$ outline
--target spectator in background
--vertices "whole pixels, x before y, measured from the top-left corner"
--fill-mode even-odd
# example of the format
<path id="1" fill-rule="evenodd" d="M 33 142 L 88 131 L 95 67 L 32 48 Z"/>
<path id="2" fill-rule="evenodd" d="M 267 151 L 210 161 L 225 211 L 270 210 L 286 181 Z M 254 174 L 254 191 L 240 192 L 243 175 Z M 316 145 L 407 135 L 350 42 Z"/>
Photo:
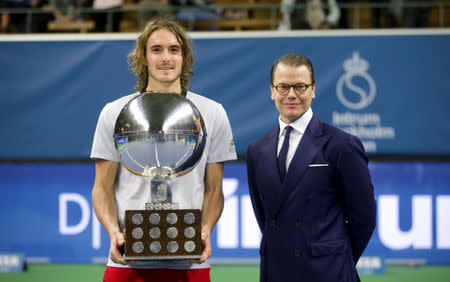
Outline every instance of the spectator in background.
<path id="1" fill-rule="evenodd" d="M 8 13 L 1 13 L 0 16 L 0 34 L 3 34 L 8 32 L 10 17 Z M 7 1 L 5 0 L 0 0 L 0 8 L 7 8 Z"/>
<path id="2" fill-rule="evenodd" d="M 3 34 L 8 32 L 9 22 L 9 14 L 5 13 L 2 13 L 0 16 L 0 34 Z"/>
<path id="3" fill-rule="evenodd" d="M 348 22 L 348 8 L 343 8 L 340 6 L 339 5 L 340 11 L 340 18 L 337 27 L 342 28 L 347 28 L 349 27 Z M 338 5 L 345 4 L 349 1 L 347 0 L 337 0 Z"/>
<path id="4" fill-rule="evenodd" d="M 294 8 L 295 2 L 295 0 L 282 0 L 280 4 L 280 9 L 282 16 L 282 18 L 278 28 L 280 30 L 291 30 L 292 28 L 291 23 L 290 16 Z"/>
<path id="5" fill-rule="evenodd" d="M 429 17 L 431 9 L 431 6 L 423 7 L 418 6 L 420 7 L 403 6 L 403 27 L 412 28 L 421 28 L 428 27 L 429 25 Z M 403 0 L 404 4 L 408 4 L 411 2 L 417 2 L 418 1 Z M 427 1 L 428 3 L 427 4 L 434 2 L 435 1 Z"/>
<path id="6" fill-rule="evenodd" d="M 159 10 L 149 10 L 146 8 L 151 7 L 169 7 L 169 0 L 137 0 L 139 1 L 139 5 L 143 8 L 139 13 L 139 25 L 141 30 L 143 30 L 150 19 L 157 16 L 169 16 L 171 12 L 169 9 L 167 11 Z"/>
<path id="7" fill-rule="evenodd" d="M 122 16 L 122 12 L 118 11 L 113 11 L 116 9 L 121 8 L 122 4 L 123 4 L 123 0 L 94 0 L 92 7 L 95 9 L 101 10 L 104 12 L 97 12 L 93 14 L 93 18 L 95 22 L 95 27 L 94 32 L 104 32 L 109 30 L 107 25 L 108 23 L 108 14 L 111 14 L 112 23 L 109 23 L 112 25 L 110 30 L 114 32 L 120 32 L 120 23 Z"/>
<path id="8" fill-rule="evenodd" d="M 371 8 L 371 24 L 373 28 L 382 28 L 380 27 L 389 28 L 398 27 L 399 25 L 397 18 L 401 16 L 402 10 L 401 6 L 403 0 L 384 0 L 378 1 L 370 1 L 373 3 L 379 3 L 390 4 L 389 7 Z"/>
<path id="9" fill-rule="evenodd" d="M 205 8 L 197 10 L 186 9 L 182 9 L 176 13 L 176 19 L 180 21 L 199 20 L 218 20 L 222 11 L 219 7 L 216 6 L 213 0 L 170 0 L 170 4 L 176 6 L 191 6 L 194 8 Z"/>
<path id="10" fill-rule="evenodd" d="M 35 20 L 31 19 L 32 20 L 31 25 L 27 31 L 27 15 L 24 11 L 24 14 L 14 13 L 9 14 L 9 22 L 8 29 L 13 33 L 24 33 L 28 31 L 30 32 L 34 31 L 31 29 L 33 26 L 33 24 L 38 17 L 35 15 L 33 16 Z M 8 8 L 14 9 L 29 8 L 37 8 L 41 6 L 40 0 L 7 0 L 6 4 Z M 6 21 L 7 17 L 5 20 L 6 25 Z"/>
<path id="11" fill-rule="evenodd" d="M 174 6 L 190 6 L 193 8 L 204 8 L 202 9 L 183 9 L 179 10 L 176 14 L 176 20 L 185 22 L 201 20 L 212 20 L 227 19 L 240 18 L 241 14 L 240 12 L 233 11 L 224 9 L 224 8 L 217 6 L 213 0 L 170 0 L 170 4 Z"/>
<path id="12" fill-rule="evenodd" d="M 340 18 L 340 9 L 335 0 L 281 0 L 281 10 L 283 17 L 281 24 L 280 22 L 279 30 L 304 29 L 329 29 L 338 27 L 338 25 Z M 307 5 L 304 7 L 296 9 L 295 6 L 300 4 Z"/>
<path id="13" fill-rule="evenodd" d="M 25 33 L 26 31 L 26 13 L 22 14 L 11 13 L 9 16 L 8 28 L 10 32 L 15 33 Z M 29 8 L 30 4 L 28 0 L 7 0 L 6 4 L 7 8 L 14 9 Z"/>
<path id="14" fill-rule="evenodd" d="M 50 5 L 54 10 L 53 14 L 55 22 L 65 22 L 82 21 L 83 19 L 80 13 L 80 8 L 82 8 L 83 0 L 50 0 Z"/>

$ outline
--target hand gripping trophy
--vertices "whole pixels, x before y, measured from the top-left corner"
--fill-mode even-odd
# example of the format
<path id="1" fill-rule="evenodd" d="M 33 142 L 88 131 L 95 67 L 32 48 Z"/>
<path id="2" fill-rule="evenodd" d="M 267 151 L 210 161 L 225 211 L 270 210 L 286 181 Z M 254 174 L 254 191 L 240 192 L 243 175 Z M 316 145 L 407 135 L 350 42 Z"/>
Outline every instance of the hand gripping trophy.
<path id="1" fill-rule="evenodd" d="M 144 93 L 130 100 L 123 108 L 116 121 L 114 133 L 115 146 L 120 161 L 127 170 L 136 175 L 149 180 L 150 198 L 142 210 L 126 210 L 125 215 L 125 249 L 124 256 L 125 260 L 184 259 L 197 259 L 201 258 L 202 249 L 200 225 L 201 221 L 201 211 L 193 209 L 179 209 L 179 204 L 172 202 L 172 184 L 177 177 L 188 173 L 193 170 L 201 158 L 206 142 L 206 133 L 204 121 L 199 111 L 191 102 L 181 95 L 173 93 Z"/>

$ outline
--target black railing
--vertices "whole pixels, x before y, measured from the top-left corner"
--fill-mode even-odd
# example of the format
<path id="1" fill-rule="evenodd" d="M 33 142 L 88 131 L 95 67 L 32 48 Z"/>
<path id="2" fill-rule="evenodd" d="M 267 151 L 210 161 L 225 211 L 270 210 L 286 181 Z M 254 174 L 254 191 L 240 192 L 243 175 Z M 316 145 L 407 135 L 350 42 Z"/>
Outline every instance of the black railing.
<path id="1" fill-rule="evenodd" d="M 443 28 L 447 27 L 445 19 L 446 16 L 445 9 L 450 7 L 450 2 L 421 2 L 406 2 L 394 3 L 390 2 L 384 3 L 344 3 L 338 4 L 341 10 L 352 11 L 352 28 L 357 29 L 361 27 L 361 10 L 364 9 L 401 8 L 429 8 L 438 10 L 439 23 L 436 27 Z M 175 14 L 182 9 L 194 12 L 202 10 L 215 10 L 215 7 L 201 7 L 203 8 L 188 6 L 184 7 L 180 6 L 171 6 L 139 5 L 124 5 L 123 7 L 104 10 L 83 7 L 77 10 L 84 15 L 93 15 L 99 13 L 107 13 L 107 18 L 106 31 L 111 33 L 112 29 L 113 13 L 137 13 L 152 12 L 158 14 Z M 270 12 L 268 29 L 275 30 L 278 25 L 281 12 L 279 4 L 259 4 L 257 5 L 227 5 L 220 6 L 220 8 L 243 12 L 266 11 Z M 57 10 L 47 7 L 42 8 L 0 8 L 0 14 L 18 14 L 25 15 L 25 33 L 32 33 L 33 16 L 45 14 L 50 16 Z M 196 19 L 192 16 L 186 23 L 188 30 L 194 30 Z M 306 9 L 305 3 L 293 6 L 297 9 Z"/>

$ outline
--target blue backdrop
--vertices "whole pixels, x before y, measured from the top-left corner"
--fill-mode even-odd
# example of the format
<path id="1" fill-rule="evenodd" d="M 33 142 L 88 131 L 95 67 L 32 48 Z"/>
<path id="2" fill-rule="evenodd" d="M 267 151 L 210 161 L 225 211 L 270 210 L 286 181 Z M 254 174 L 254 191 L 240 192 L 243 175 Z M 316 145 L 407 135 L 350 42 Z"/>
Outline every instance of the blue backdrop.
<path id="1" fill-rule="evenodd" d="M 450 32 L 430 30 L 423 32 L 406 31 L 402 34 L 337 32 L 333 35 L 312 32 L 274 33 L 260 33 L 238 37 L 241 33 L 221 37 L 192 34 L 196 60 L 194 67 L 195 75 L 191 78 L 192 90 L 222 103 L 230 118 L 238 153 L 244 156 L 248 144 L 276 125 L 278 114 L 270 98 L 269 71 L 275 60 L 287 53 L 296 52 L 308 56 L 314 64 L 317 86 L 313 109 L 323 120 L 357 135 L 362 139 L 368 153 L 379 154 L 450 156 L 450 115 L 447 109 L 450 101 L 450 83 L 447 77 L 450 72 Z M 54 159 L 63 160 L 88 158 L 98 115 L 106 103 L 134 91 L 134 77 L 128 70 L 126 56 L 133 48 L 135 36 L 100 40 L 90 34 L 79 41 L 52 35 L 49 42 L 40 37 L 29 36 L 20 38 L 0 36 L 0 114 L 1 160 L 40 159 Z M 0 224 L 5 227 L 0 237 L 0 252 L 22 252 L 28 257 L 44 257 L 53 262 L 87 262 L 108 256 L 109 239 L 93 215 L 90 196 L 94 177 L 93 163 L 13 163 L 1 162 L 0 167 Z M 397 163 L 375 162 L 370 165 L 378 206 L 378 225 L 365 254 L 391 258 L 419 258 L 433 264 L 450 264 L 450 163 Z M 213 258 L 258 258 L 259 231 L 250 206 L 244 163 L 227 164 L 224 181 L 225 209 L 213 235 Z"/>
<path id="2" fill-rule="evenodd" d="M 91 204 L 91 190 L 94 178 L 94 163 L 30 164 L 0 164 L 0 190 L 2 194 L 0 201 L 0 226 L 4 227 L 0 235 L 0 251 L 5 252 L 22 253 L 28 258 L 48 258 L 50 262 L 81 263 L 88 263 L 100 258 L 106 258 L 109 250 L 109 238 L 96 219 Z M 387 259 L 421 259 L 430 264 L 450 264 L 450 163 L 398 163 L 377 162 L 369 164 L 377 199 L 378 211 L 377 226 L 364 256 L 377 256 Z M 254 217 L 249 198 L 245 164 L 240 162 L 226 164 L 223 184 L 225 199 L 225 208 L 212 236 L 213 259 L 241 259 L 246 258 L 255 259 L 259 258 L 258 250 L 260 234 Z"/>
<path id="3" fill-rule="evenodd" d="M 422 33 L 409 32 L 395 36 L 391 34 L 374 34 L 362 35 L 351 32 L 330 36 L 307 32 L 282 34 L 263 33 L 247 38 L 234 37 L 210 38 L 193 34 L 193 41 L 196 58 L 191 90 L 221 102 L 228 113 L 232 126 L 238 154 L 244 156 L 248 145 L 276 125 L 277 112 L 270 97 L 269 84 L 269 72 L 274 61 L 286 53 L 296 52 L 308 56 L 314 64 L 317 86 L 313 109 L 323 120 L 360 136 L 369 154 L 450 155 L 450 115 L 448 109 L 450 102 L 450 82 L 446 78 L 450 72 L 450 31 L 433 32 L 427 31 Z M 0 92 L 1 100 L 0 123 L 2 142 L 1 159 L 60 159 L 88 157 L 98 116 L 104 104 L 134 91 L 134 77 L 128 70 L 126 57 L 134 45 L 134 40 L 97 40 L 93 37 L 80 41 L 52 37 L 53 42 L 32 37 L 33 41 L 9 41 L 0 39 Z"/>

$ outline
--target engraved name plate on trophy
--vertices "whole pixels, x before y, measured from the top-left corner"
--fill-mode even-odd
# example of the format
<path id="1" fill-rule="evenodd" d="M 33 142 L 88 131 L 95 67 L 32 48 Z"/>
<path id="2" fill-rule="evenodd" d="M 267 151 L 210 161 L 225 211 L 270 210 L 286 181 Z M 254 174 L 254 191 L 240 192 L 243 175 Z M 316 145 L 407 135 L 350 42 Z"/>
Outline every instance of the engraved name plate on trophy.
<path id="1" fill-rule="evenodd" d="M 126 169 L 137 176 L 148 180 L 150 192 L 150 198 L 142 209 L 130 210 L 125 210 L 125 245 L 124 260 L 200 259 L 202 251 L 201 234 L 201 211 L 197 209 L 180 209 L 178 203 L 172 201 L 172 184 L 177 181 L 177 177 L 188 173 L 193 170 L 201 158 L 206 143 L 206 131 L 203 118 L 198 110 L 191 102 L 181 95 L 173 93 L 145 93 L 137 96 L 128 102 L 121 111 L 115 124 L 114 137 L 115 145 L 120 162 Z"/>

